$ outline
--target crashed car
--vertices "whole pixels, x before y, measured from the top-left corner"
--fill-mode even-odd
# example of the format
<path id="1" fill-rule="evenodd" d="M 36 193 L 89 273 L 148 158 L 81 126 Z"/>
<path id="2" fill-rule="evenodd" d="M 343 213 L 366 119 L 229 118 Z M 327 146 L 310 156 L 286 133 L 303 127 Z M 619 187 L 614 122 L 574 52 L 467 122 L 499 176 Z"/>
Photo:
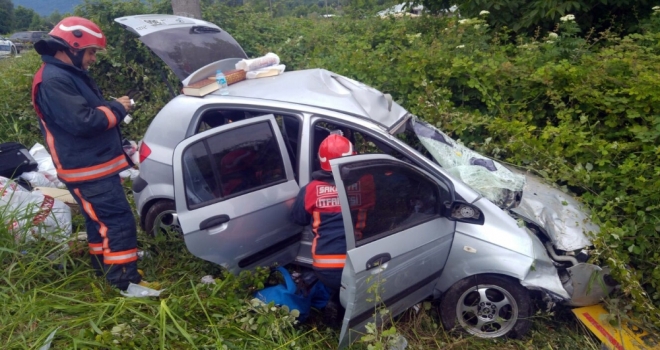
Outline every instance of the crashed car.
<path id="1" fill-rule="evenodd" d="M 300 227 L 289 221 L 289 212 L 299 189 L 310 181 L 312 172 L 320 168 L 317 152 L 321 141 L 332 133 L 341 133 L 352 141 L 359 154 L 330 161 L 342 209 L 348 251 L 339 298 L 345 310 L 339 344 L 343 347 L 358 338 L 367 323 L 372 321 L 374 304 L 369 302 L 373 275 L 378 277 L 382 301 L 394 316 L 425 299 L 436 299 L 444 327 L 460 328 L 479 337 L 522 336 L 529 330 L 533 296 L 551 305 L 585 306 L 594 304 L 611 291 L 614 284 L 604 268 L 588 263 L 591 242 L 587 233 L 599 231 L 575 199 L 531 175 L 509 169 L 458 144 L 441 131 L 417 118 L 386 95 L 357 81 L 323 69 L 289 71 L 277 76 L 242 81 L 229 86 L 229 96 L 215 92 L 202 97 L 179 95 L 172 99 L 153 119 L 140 145 L 140 173 L 132 185 L 142 227 L 152 234 L 178 230 L 191 253 L 235 273 L 258 266 L 294 264 L 310 267 L 313 234 L 310 227 Z M 170 15 L 140 15 L 115 19 L 166 62 L 184 85 L 211 76 L 218 70 L 230 69 L 247 55 L 229 34 L 209 22 Z M 353 190 L 357 180 L 366 175 L 373 176 L 375 203 L 367 212 L 361 236 L 353 233 L 358 216 L 350 205 L 361 200 Z"/>

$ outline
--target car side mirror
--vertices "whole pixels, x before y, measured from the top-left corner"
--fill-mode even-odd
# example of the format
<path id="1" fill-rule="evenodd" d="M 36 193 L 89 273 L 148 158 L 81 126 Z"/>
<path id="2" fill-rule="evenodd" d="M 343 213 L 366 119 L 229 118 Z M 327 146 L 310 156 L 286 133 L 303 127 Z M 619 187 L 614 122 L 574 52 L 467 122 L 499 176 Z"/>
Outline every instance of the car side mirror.
<path id="1" fill-rule="evenodd" d="M 455 221 L 468 223 L 470 224 L 483 225 L 485 221 L 484 215 L 482 211 L 476 206 L 459 200 L 453 202 L 449 205 L 447 210 L 448 212 L 446 216 L 451 220 Z"/>

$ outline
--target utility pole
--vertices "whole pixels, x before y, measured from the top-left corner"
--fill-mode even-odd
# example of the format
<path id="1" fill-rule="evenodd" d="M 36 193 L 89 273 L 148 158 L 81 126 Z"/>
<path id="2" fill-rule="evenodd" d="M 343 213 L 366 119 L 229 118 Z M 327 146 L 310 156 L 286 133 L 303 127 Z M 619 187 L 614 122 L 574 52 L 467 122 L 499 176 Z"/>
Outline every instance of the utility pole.
<path id="1" fill-rule="evenodd" d="M 174 15 L 176 15 L 193 18 L 202 19 L 201 12 L 200 0 L 171 0 L 171 3 Z"/>

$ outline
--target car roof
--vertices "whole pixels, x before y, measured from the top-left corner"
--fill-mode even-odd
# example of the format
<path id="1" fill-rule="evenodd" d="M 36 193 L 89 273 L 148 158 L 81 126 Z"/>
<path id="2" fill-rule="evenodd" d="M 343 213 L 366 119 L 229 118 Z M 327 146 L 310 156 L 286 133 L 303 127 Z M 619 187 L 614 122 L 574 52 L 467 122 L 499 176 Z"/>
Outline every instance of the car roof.
<path id="1" fill-rule="evenodd" d="M 278 76 L 241 81 L 230 86 L 229 93 L 234 96 L 276 101 L 305 105 L 337 111 L 363 118 L 382 126 L 388 130 L 393 130 L 404 121 L 409 112 L 381 92 L 366 85 L 324 69 L 309 69 L 303 70 L 286 72 Z M 207 96 L 219 96 L 221 92 L 217 91 Z"/>

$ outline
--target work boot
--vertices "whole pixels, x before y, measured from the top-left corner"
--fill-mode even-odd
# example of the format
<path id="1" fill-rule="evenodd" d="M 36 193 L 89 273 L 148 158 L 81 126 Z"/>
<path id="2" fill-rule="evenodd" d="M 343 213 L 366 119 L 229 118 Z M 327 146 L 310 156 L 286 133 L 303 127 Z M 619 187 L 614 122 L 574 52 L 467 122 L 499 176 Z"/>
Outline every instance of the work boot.
<path id="1" fill-rule="evenodd" d="M 156 290 L 160 290 L 162 286 L 161 287 L 161 283 L 154 281 L 155 282 L 150 282 L 143 280 L 141 280 L 138 284 L 138 285 Z"/>
<path id="2" fill-rule="evenodd" d="M 157 282 L 149 282 L 142 279 L 138 284 L 144 287 L 150 288 L 155 290 L 159 290 L 161 287 L 161 283 Z M 143 278 L 145 277 L 145 272 L 141 269 L 137 269 L 138 274 Z"/>
<path id="3" fill-rule="evenodd" d="M 323 315 L 324 323 L 331 328 L 341 328 L 344 314 L 344 309 L 338 300 L 334 300 L 332 297 L 327 303 L 323 310 Z"/>

